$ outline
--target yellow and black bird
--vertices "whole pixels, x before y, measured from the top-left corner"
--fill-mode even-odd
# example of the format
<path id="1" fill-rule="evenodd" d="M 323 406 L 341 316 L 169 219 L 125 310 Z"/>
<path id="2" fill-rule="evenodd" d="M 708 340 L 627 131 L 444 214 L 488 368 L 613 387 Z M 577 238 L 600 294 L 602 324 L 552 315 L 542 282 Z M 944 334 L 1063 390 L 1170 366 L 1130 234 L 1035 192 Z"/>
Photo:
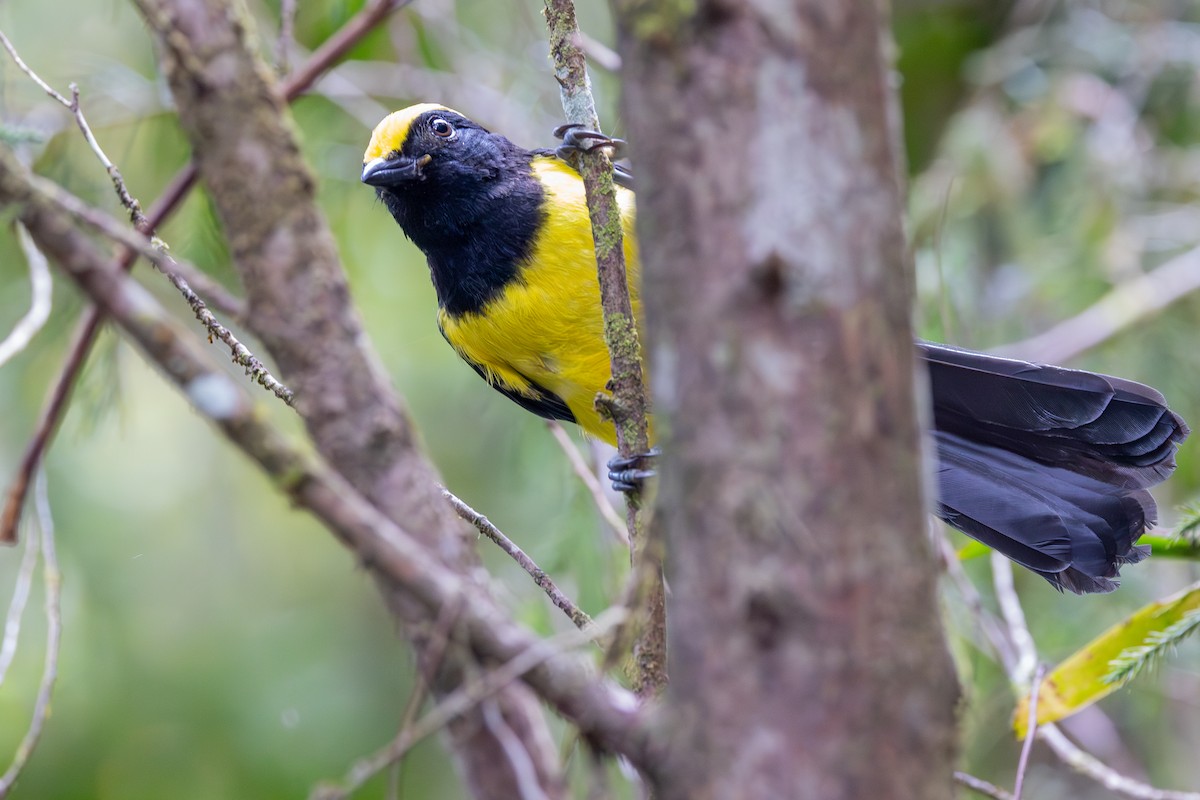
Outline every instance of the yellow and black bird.
<path id="1" fill-rule="evenodd" d="M 526 150 L 444 106 L 422 103 L 388 115 L 375 129 L 365 154 L 361 180 L 372 186 L 407 236 L 425 253 L 439 303 L 438 324 L 448 342 L 490 385 L 526 409 L 547 418 L 576 422 L 592 436 L 613 443 L 615 431 L 597 415 L 592 402 L 610 378 L 588 213 L 581 176 L 552 150 Z M 1056 587 L 1080 593 L 1112 591 L 1120 565 L 1141 560 L 1149 549 L 1135 544 L 1157 513 L 1147 488 L 1167 478 L 1188 428 L 1155 389 L 1123 379 L 1006 359 L 924 342 L 917 347 L 929 370 L 938 465 L 938 517 L 1049 580 Z M 619 188 L 632 304 L 640 316 L 633 192 Z"/>

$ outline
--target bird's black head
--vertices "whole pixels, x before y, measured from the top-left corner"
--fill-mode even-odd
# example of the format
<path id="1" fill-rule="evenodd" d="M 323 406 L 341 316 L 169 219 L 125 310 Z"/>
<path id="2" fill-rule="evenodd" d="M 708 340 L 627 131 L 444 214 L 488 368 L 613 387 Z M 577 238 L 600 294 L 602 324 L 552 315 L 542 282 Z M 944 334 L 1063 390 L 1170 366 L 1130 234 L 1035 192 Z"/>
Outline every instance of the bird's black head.
<path id="1" fill-rule="evenodd" d="M 435 104 L 420 104 L 392 113 L 376 126 L 364 157 L 361 181 L 375 187 L 378 195 L 406 234 L 426 254 L 441 304 L 450 311 L 476 311 L 514 278 L 527 255 L 542 215 L 543 189 L 532 173 L 530 160 L 533 154 L 448 108 Z"/>
<path id="2" fill-rule="evenodd" d="M 449 108 L 434 104 L 420 104 L 392 113 L 377 126 L 365 154 L 361 181 L 372 186 L 409 236 L 421 247 L 463 234 L 469 226 L 509 193 L 510 183 L 528 171 L 528 153 Z"/>

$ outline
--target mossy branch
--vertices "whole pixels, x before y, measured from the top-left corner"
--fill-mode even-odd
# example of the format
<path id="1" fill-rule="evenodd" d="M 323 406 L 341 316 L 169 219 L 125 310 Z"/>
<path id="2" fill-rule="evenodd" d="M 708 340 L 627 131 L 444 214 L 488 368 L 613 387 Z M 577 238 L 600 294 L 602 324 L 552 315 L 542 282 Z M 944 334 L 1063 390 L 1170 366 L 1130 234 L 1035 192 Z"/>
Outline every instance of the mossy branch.
<path id="1" fill-rule="evenodd" d="M 648 405 L 639 337 L 628 289 L 621 215 L 613 180 L 612 162 L 605 147 L 594 147 L 579 154 L 577 166 L 584 182 L 596 255 L 605 335 L 611 363 L 611 397 L 598 397 L 597 409 L 614 423 L 620 456 L 633 457 L 649 451 Z M 667 684 L 665 599 L 661 571 L 662 547 L 648 530 L 641 492 L 627 493 L 627 524 L 631 541 L 635 605 L 644 610 L 643 626 L 634 649 L 636 667 L 635 686 L 640 696 L 655 696 Z M 583 52 L 579 46 L 580 33 L 572 0 L 545 0 L 551 54 L 567 123 L 599 132 L 600 128 Z"/>

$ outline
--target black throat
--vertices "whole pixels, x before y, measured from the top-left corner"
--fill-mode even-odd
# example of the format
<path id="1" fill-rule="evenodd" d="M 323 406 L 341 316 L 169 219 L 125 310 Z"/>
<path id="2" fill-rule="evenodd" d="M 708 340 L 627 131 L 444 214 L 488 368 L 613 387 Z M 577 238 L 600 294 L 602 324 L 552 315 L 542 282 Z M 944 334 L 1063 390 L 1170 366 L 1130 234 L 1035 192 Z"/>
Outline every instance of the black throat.
<path id="1" fill-rule="evenodd" d="M 409 238 L 425 253 L 440 307 L 453 317 L 481 312 L 485 305 L 499 295 L 507 285 L 519 279 L 520 269 L 530 256 L 534 239 L 544 217 L 542 185 L 534 175 L 529 161 L 534 154 L 510 145 L 499 154 L 498 163 L 484 173 L 438 175 L 435 168 L 426 170 L 426 179 L 397 191 L 379 188 L 378 195 Z"/>

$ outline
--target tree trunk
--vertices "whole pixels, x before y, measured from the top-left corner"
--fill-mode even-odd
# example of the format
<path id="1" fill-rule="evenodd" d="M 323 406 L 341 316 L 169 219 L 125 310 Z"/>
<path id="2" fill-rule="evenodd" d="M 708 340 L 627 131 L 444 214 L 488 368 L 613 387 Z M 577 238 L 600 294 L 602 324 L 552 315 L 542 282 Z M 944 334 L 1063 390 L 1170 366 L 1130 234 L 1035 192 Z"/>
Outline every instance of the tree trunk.
<path id="1" fill-rule="evenodd" d="M 302 161 L 286 107 L 257 54 L 237 0 L 139 0 L 140 8 L 157 37 L 163 69 L 177 103 L 181 125 L 193 144 L 195 160 L 224 228 L 249 304 L 247 323 L 279 365 L 282 379 L 296 391 L 297 407 L 321 455 L 390 518 L 418 534 L 448 567 L 471 580 L 479 566 L 467 529 L 441 497 L 435 470 L 419 449 L 410 418 L 367 345 L 328 228 L 315 203 L 315 181 Z M 512 684 L 494 696 L 498 713 L 489 719 L 480 708 L 470 710 L 447 726 L 451 750 L 472 796 L 485 800 L 510 800 L 533 788 L 549 799 L 566 796 L 556 750 L 537 700 L 524 685 Z M 444 649 L 430 643 L 427 612 L 381 581 L 385 599 L 419 652 Z M 434 665 L 433 695 L 444 697 L 480 666 L 453 641 Z"/>
<path id="2" fill-rule="evenodd" d="M 922 484 L 910 311 L 912 282 L 901 219 L 895 103 L 882 47 L 885 20 L 872 0 L 749 2 L 616 0 L 624 59 L 626 116 L 639 174 L 639 213 L 652 380 L 665 453 L 657 513 L 669 543 L 670 684 L 663 713 L 673 746 L 655 780 L 662 800 L 716 798 L 950 798 L 954 748 L 955 679 L 941 633 Z"/>

